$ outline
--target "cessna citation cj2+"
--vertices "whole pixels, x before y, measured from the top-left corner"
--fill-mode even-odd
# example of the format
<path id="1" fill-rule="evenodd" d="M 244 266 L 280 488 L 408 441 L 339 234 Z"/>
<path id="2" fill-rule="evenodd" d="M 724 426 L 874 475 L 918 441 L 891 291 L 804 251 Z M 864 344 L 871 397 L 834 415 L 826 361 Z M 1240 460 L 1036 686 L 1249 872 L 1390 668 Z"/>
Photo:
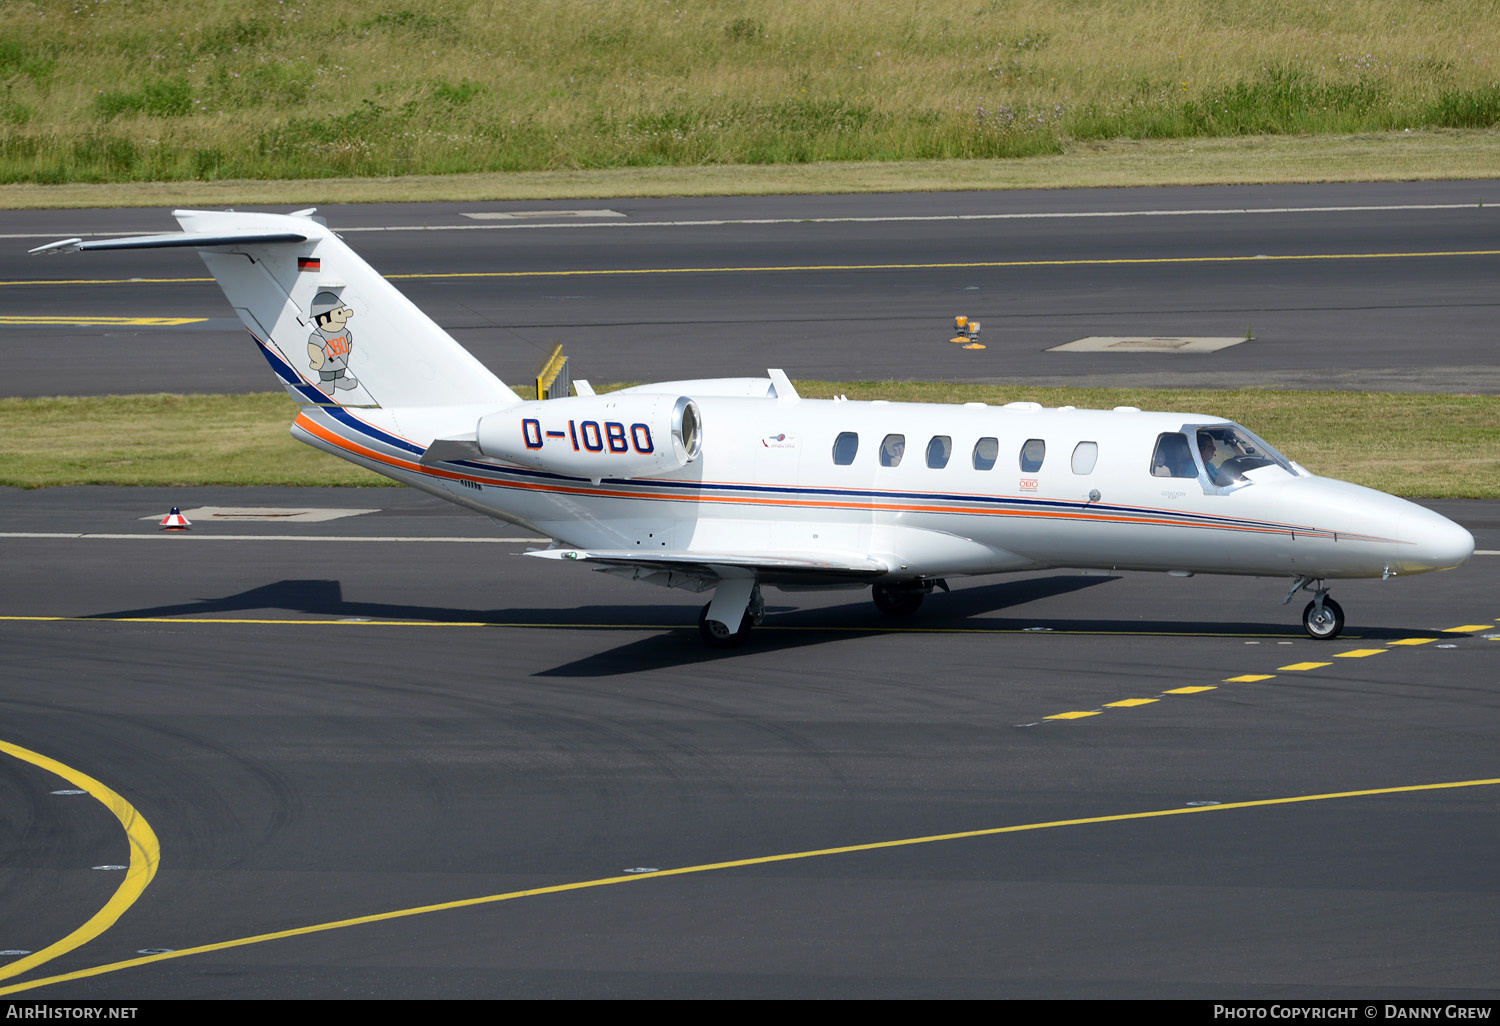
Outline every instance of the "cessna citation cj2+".
<path id="1" fill-rule="evenodd" d="M 950 577 L 1063 567 L 1290 577 L 1286 601 L 1307 590 L 1303 626 L 1314 639 L 1334 639 L 1344 626 L 1343 611 L 1328 595 L 1329 580 L 1411 574 L 1458 567 L 1473 554 L 1473 536 L 1442 516 L 1385 493 L 1313 475 L 1234 422 L 1194 414 L 1042 407 L 1034 403 L 942 405 L 815 400 L 800 397 L 781 370 L 765 377 L 675 381 L 539 401 L 524 401 L 361 259 L 308 210 L 293 214 L 178 211 L 181 233 L 91 241 L 63 240 L 33 252 L 195 247 L 269 363 L 301 408 L 291 430 L 300 441 L 487 515 L 525 526 L 555 541 L 530 556 L 595 564 L 602 571 L 655 584 L 714 593 L 699 618 L 703 637 L 713 645 L 736 645 L 763 616 L 762 588 L 872 587 L 876 606 L 893 615 L 910 614 Z"/>

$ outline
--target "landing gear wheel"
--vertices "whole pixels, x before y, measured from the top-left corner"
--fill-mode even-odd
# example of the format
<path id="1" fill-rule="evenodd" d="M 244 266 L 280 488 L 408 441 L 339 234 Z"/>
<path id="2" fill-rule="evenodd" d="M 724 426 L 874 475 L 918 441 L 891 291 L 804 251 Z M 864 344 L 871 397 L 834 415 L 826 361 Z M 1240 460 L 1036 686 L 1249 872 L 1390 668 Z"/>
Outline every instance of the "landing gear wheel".
<path id="1" fill-rule="evenodd" d="M 927 592 L 921 587 L 901 587 L 883 584 L 875 584 L 872 588 L 872 595 L 874 603 L 881 612 L 889 616 L 909 616 L 915 613 L 922 604 Z"/>
<path id="2" fill-rule="evenodd" d="M 1322 601 L 1321 613 L 1316 602 L 1309 602 L 1303 613 L 1303 622 L 1306 633 L 1315 640 L 1332 640 L 1340 634 L 1344 626 L 1345 620 L 1342 608 L 1336 601 L 1325 597 Z"/>
<path id="3" fill-rule="evenodd" d="M 708 645 L 715 648 L 737 648 L 747 637 L 753 625 L 753 619 L 748 609 L 744 615 L 738 631 L 731 633 L 725 625 L 715 620 L 708 619 L 711 603 L 703 606 L 700 612 L 698 622 L 700 633 Z"/>

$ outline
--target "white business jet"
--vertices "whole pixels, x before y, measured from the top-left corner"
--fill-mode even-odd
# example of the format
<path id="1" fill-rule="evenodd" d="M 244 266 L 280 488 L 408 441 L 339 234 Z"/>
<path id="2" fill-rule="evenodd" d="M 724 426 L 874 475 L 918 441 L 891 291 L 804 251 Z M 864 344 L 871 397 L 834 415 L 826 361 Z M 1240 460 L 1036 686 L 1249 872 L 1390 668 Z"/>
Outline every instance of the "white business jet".
<path id="1" fill-rule="evenodd" d="M 699 618 L 703 637 L 716 647 L 737 645 L 763 617 L 762 586 L 790 589 L 872 586 L 875 604 L 886 614 L 909 615 L 950 577 L 1063 567 L 1289 577 L 1293 582 L 1283 604 L 1307 590 L 1303 627 L 1316 640 L 1339 636 L 1345 615 L 1327 591 L 1331 579 L 1387 577 L 1455 568 L 1472 556 L 1470 533 L 1434 512 L 1382 492 L 1313 475 L 1238 424 L 1199 414 L 1040 407 L 1037 403 L 939 405 L 804 399 L 779 369 L 765 377 L 663 382 L 597 395 L 583 381 L 576 397 L 524 401 L 360 258 L 308 210 L 292 214 L 177 211 L 183 233 L 49 244 L 32 252 L 192 247 L 198 251 L 270 365 L 301 408 L 290 431 L 298 440 L 414 487 L 554 539 L 552 546 L 526 555 L 594 564 L 602 572 L 713 595 Z"/>

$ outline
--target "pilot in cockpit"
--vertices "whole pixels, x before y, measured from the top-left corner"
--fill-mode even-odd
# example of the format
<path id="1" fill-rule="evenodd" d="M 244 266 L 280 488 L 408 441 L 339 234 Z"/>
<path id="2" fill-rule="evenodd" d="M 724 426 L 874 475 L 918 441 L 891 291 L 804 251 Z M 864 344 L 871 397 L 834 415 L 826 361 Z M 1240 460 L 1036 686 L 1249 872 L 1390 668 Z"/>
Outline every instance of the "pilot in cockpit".
<path id="1" fill-rule="evenodd" d="M 1200 430 L 1197 435 L 1200 456 L 1210 481 L 1214 481 L 1216 477 L 1218 466 L 1215 462 L 1217 451 L 1216 442 L 1212 435 L 1206 431 Z"/>

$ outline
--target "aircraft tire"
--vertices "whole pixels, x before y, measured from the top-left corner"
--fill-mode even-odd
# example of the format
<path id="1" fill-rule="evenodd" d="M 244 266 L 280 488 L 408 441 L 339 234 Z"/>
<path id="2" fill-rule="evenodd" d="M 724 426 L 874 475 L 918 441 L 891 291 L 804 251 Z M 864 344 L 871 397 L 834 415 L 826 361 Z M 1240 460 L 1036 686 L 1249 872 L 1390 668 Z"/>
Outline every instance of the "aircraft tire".
<path id="1" fill-rule="evenodd" d="M 723 624 L 707 619 L 710 603 L 704 605 L 700 611 L 698 624 L 701 636 L 710 647 L 719 648 L 734 648 L 740 646 L 747 637 L 753 626 L 753 620 L 747 609 L 742 619 L 738 632 L 730 633 Z"/>
<path id="2" fill-rule="evenodd" d="M 1309 602 L 1303 613 L 1303 623 L 1306 633 L 1315 640 L 1332 640 L 1338 637 L 1344 627 L 1345 619 L 1341 606 L 1330 598 L 1325 597 L 1323 601 L 1323 618 L 1317 618 L 1316 602 Z"/>
<path id="3" fill-rule="evenodd" d="M 882 613 L 889 616 L 911 616 L 922 604 L 927 593 L 920 588 L 902 587 L 884 584 L 873 584 L 872 589 L 872 597 L 875 604 Z"/>

